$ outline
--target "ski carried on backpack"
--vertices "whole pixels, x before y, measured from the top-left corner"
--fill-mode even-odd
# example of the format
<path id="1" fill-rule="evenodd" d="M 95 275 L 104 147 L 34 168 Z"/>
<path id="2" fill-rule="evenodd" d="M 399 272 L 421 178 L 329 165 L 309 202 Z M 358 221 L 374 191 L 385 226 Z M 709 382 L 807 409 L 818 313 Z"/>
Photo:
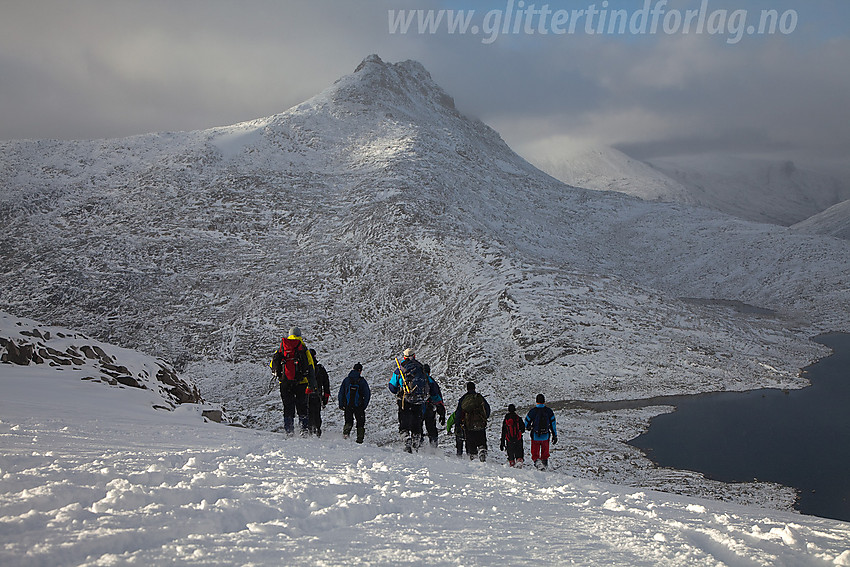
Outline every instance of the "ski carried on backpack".
<path id="1" fill-rule="evenodd" d="M 400 375 L 402 383 L 402 403 L 404 405 L 407 394 L 412 393 L 416 388 L 415 384 L 412 389 L 409 387 L 408 382 L 405 376 L 397 357 L 395 359 Z"/>

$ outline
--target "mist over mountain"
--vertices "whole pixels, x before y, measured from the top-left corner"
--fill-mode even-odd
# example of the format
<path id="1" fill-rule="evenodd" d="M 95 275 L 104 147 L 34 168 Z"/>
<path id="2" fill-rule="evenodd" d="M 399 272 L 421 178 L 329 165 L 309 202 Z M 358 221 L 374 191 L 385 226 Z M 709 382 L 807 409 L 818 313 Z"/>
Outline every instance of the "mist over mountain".
<path id="1" fill-rule="evenodd" d="M 712 153 L 654 158 L 648 161 L 649 165 L 688 188 L 689 202 L 717 210 L 749 220 L 789 226 L 818 213 L 850 197 L 850 185 L 844 177 L 827 170 L 818 170 L 790 159 L 776 159 L 768 157 Z"/>
<path id="2" fill-rule="evenodd" d="M 557 179 L 572 186 L 602 191 L 616 191 L 646 200 L 650 200 L 691 204 L 698 204 L 696 199 L 691 196 L 687 187 L 646 163 L 631 157 L 619 150 L 611 147 L 590 145 L 566 139 L 553 139 L 530 144 L 522 149 L 522 153 L 533 164 Z"/>
<path id="3" fill-rule="evenodd" d="M 370 55 L 355 70 L 315 97 L 278 115 L 226 127 L 98 141 L 17 141 L 0 143 L 0 220 L 5 228 L 0 305 L 9 312 L 75 328 L 98 338 L 161 356 L 183 368 L 190 360 L 262 366 L 289 325 L 298 324 L 327 361 L 343 370 L 356 359 L 385 367 L 404 346 L 415 345 L 453 388 L 470 376 L 487 384 L 532 378 L 564 397 L 610 398 L 632 395 L 654 387 L 673 392 L 796 382 L 796 369 L 820 351 L 803 340 L 806 333 L 847 328 L 847 244 L 676 204 L 648 203 L 625 195 L 574 188 L 551 178 L 514 153 L 489 126 L 461 115 L 448 96 L 416 61 L 390 64 Z M 757 320 L 678 298 L 732 299 L 775 310 L 782 319 Z"/>
<path id="4" fill-rule="evenodd" d="M 590 189 L 617 191 L 643 199 L 698 206 L 755 222 L 789 226 L 822 212 L 836 204 L 850 198 L 850 185 L 847 181 L 847 172 L 831 164 L 798 162 L 786 157 L 711 152 L 707 153 L 678 154 L 638 159 L 611 147 L 587 145 L 573 140 L 556 138 L 524 146 L 521 153 L 537 166 L 565 183 Z"/>

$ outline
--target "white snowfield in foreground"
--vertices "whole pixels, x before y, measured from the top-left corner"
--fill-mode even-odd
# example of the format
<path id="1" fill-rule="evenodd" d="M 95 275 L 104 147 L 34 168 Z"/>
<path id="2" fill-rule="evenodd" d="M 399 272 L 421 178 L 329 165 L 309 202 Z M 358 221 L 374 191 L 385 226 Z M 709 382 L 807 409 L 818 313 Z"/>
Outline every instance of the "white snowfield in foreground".
<path id="1" fill-rule="evenodd" d="M 330 431 L 321 439 L 285 439 L 277 434 L 202 422 L 195 406 L 181 406 L 175 413 L 151 409 L 158 399 L 154 392 L 82 381 L 45 365 L 22 367 L 0 363 L 0 565 L 400 565 L 787 565 L 850 565 L 850 523 L 631 489 L 528 469 L 513 470 L 499 464 L 472 462 L 434 454 L 404 454 L 396 448 L 368 445 L 358 446 Z"/>

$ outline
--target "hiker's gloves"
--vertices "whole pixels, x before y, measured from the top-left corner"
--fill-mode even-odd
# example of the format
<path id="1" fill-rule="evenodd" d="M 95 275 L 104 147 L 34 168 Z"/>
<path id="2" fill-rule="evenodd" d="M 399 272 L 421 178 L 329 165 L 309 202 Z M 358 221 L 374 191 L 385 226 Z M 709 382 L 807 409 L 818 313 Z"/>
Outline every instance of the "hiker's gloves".
<path id="1" fill-rule="evenodd" d="M 557 436 L 553 436 L 552 441 L 553 444 L 557 444 L 558 440 L 558 438 Z"/>
<path id="2" fill-rule="evenodd" d="M 500 445 L 500 450 L 503 451 L 505 450 L 505 444 L 503 441 Z"/>

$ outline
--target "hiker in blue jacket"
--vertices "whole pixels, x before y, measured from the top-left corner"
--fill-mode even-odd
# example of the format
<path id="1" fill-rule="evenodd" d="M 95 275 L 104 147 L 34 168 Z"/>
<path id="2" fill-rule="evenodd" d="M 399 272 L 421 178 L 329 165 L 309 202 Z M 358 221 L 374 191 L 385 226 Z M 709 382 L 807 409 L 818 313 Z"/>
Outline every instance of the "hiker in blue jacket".
<path id="1" fill-rule="evenodd" d="M 557 444 L 558 439 L 554 412 L 545 405 L 545 397 L 542 393 L 536 396 L 536 406 L 529 411 L 525 419 L 525 428 L 531 433 L 531 452 L 533 463 L 539 469 L 544 470 L 548 467 L 550 432 L 552 444 Z"/>
<path id="2" fill-rule="evenodd" d="M 411 348 L 406 348 L 403 354 L 404 358 L 401 363 L 396 358 L 396 367 L 387 385 L 390 392 L 396 395 L 398 407 L 399 430 L 406 452 L 418 451 L 421 444 L 423 423 L 427 402 L 435 396 L 440 396 L 436 383 L 424 370 L 423 365 L 415 359 L 415 351 Z"/>
<path id="3" fill-rule="evenodd" d="M 363 443 L 365 435 L 365 412 L 371 397 L 371 392 L 366 379 L 361 376 L 363 366 L 358 362 L 341 384 L 338 394 L 339 409 L 344 410 L 344 420 L 343 437 L 348 439 L 356 418 L 357 443 Z"/>

